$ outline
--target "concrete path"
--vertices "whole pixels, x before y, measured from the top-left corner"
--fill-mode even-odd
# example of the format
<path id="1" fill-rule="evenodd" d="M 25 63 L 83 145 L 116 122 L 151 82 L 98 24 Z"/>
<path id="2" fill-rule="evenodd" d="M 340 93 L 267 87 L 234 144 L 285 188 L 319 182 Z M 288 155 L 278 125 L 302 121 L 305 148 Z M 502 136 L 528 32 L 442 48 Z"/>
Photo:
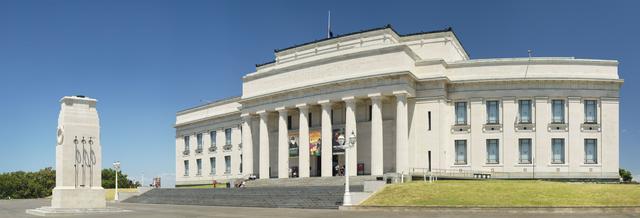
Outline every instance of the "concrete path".
<path id="1" fill-rule="evenodd" d="M 475 212 L 425 212 L 415 211 L 403 212 L 381 211 L 344 211 L 320 209 L 295 209 L 273 208 L 245 208 L 202 206 L 168 205 L 120 203 L 111 204 L 110 202 L 109 206 L 135 211 L 124 215 L 118 215 L 118 217 L 166 218 L 185 217 L 221 217 L 244 218 L 276 217 L 289 218 L 310 218 L 315 217 L 319 218 L 336 217 L 371 218 L 412 217 L 440 217 L 444 218 L 481 217 L 514 217 L 513 214 L 498 212 L 481 213 Z M 30 199 L 28 200 L 0 200 L 0 217 L 36 217 L 25 214 L 25 210 L 50 205 L 50 199 Z M 640 217 L 640 214 L 617 213 L 597 214 L 586 214 L 582 213 L 576 214 L 529 214 L 523 213 L 516 216 L 519 217 L 546 217 L 569 218 L 614 217 L 612 218 L 625 217 Z M 111 218 L 115 216 L 111 215 L 103 214 L 94 216 L 85 216 L 88 217 L 98 217 Z"/>

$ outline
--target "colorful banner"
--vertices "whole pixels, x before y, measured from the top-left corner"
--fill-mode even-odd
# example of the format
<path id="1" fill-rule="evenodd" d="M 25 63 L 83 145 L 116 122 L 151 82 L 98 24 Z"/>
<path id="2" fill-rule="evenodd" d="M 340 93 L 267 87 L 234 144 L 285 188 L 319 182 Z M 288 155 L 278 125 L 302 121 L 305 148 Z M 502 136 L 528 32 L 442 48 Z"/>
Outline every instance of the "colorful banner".
<path id="1" fill-rule="evenodd" d="M 310 156 L 321 156 L 321 132 L 317 130 L 315 131 L 310 131 L 309 134 L 309 148 Z"/>

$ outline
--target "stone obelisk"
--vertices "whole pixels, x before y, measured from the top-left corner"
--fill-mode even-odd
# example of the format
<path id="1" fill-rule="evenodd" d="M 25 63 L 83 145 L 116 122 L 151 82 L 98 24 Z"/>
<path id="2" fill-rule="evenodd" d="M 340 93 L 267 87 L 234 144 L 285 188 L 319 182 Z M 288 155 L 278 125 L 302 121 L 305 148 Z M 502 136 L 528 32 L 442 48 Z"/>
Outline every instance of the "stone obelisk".
<path id="1" fill-rule="evenodd" d="M 96 109 L 97 100 L 83 96 L 65 96 L 60 101 L 61 107 L 58 119 L 56 155 L 56 186 L 53 190 L 52 204 L 52 208 L 106 208 L 106 203 L 104 190 L 101 185 L 101 158 L 100 127 L 98 113 Z"/>
<path id="2" fill-rule="evenodd" d="M 60 101 L 61 107 L 58 119 L 56 149 L 56 186 L 53 190 L 51 207 L 44 207 L 25 210 L 28 214 L 43 216 L 51 216 L 85 214 L 115 212 L 131 212 L 113 207 L 106 207 L 105 192 L 101 184 L 101 172 L 102 166 L 100 126 L 99 117 L 96 107 L 97 99 L 80 96 L 65 96 Z"/>

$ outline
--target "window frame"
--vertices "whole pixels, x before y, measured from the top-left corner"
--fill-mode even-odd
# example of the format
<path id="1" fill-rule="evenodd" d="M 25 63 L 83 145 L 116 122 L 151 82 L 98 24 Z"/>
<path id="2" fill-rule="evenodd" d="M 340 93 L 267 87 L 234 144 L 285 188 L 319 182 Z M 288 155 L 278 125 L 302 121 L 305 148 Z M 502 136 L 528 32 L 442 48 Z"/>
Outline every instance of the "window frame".
<path id="1" fill-rule="evenodd" d="M 455 125 L 467 125 L 468 123 L 468 114 L 467 110 L 468 106 L 468 102 L 464 101 L 458 101 L 460 102 L 455 102 L 454 105 L 455 120 L 454 121 Z M 462 122 L 461 120 L 458 112 L 462 112 Z"/>
<path id="2" fill-rule="evenodd" d="M 463 139 L 459 140 L 455 140 L 454 143 L 454 165 L 467 165 L 468 163 L 468 154 L 467 150 L 468 148 L 466 139 Z M 464 156 L 463 160 L 459 160 L 459 151 L 464 151 Z M 462 143 L 463 144 L 459 144 L 464 147 L 464 149 L 460 150 L 459 149 L 459 145 L 458 143 Z"/>
<path id="3" fill-rule="evenodd" d="M 533 104 L 531 99 L 520 99 L 522 100 L 518 100 L 518 122 L 522 124 L 529 124 L 533 123 L 533 115 L 532 117 L 533 111 Z M 522 106 L 524 105 L 526 105 L 522 103 L 526 101 L 529 104 L 526 104 L 528 108 L 527 113 L 528 111 L 528 121 L 523 121 L 522 116 L 523 113 L 521 112 L 525 111 Z"/>
<path id="4" fill-rule="evenodd" d="M 210 145 L 213 146 L 211 147 L 216 146 L 217 142 L 216 143 L 217 137 L 217 131 L 213 130 L 209 132 L 210 136 L 210 142 L 211 140 Z"/>
<path id="5" fill-rule="evenodd" d="M 486 110 L 486 117 L 487 115 L 486 123 L 489 124 L 500 124 L 500 101 L 498 100 L 487 100 L 486 102 L 485 100 Z M 495 120 L 492 120 L 492 116 L 491 115 L 492 109 L 495 109 Z"/>
<path id="6" fill-rule="evenodd" d="M 518 141 L 518 163 L 521 164 L 532 164 L 533 162 L 533 140 L 530 138 L 519 138 Z M 528 152 L 527 159 L 522 159 L 523 153 L 523 149 L 521 148 L 525 147 L 523 143 L 523 142 L 527 142 Z"/>
<path id="7" fill-rule="evenodd" d="M 231 145 L 232 143 L 232 130 L 231 128 L 227 128 L 223 131 L 225 131 L 225 145 Z"/>
<path id="8" fill-rule="evenodd" d="M 566 146 L 566 142 L 564 138 L 552 138 L 551 141 L 551 164 L 565 164 L 566 162 L 566 150 L 565 152 Z M 557 146 L 561 146 L 561 149 L 559 149 L 560 153 L 560 160 L 556 159 L 556 151 L 555 147 Z M 556 142 L 561 142 L 561 144 L 556 144 Z"/>
<path id="9" fill-rule="evenodd" d="M 214 175 L 218 174 L 216 172 L 216 157 L 211 157 L 209 158 L 210 166 L 210 175 Z"/>
<path id="10" fill-rule="evenodd" d="M 566 101 L 563 99 L 555 99 L 551 100 L 551 115 L 552 123 L 557 124 L 565 124 L 566 122 L 566 108 L 565 110 L 566 105 Z M 557 120 L 556 117 L 556 102 L 560 102 L 560 113 L 561 113 L 558 117 L 562 120 Z"/>
<path id="11" fill-rule="evenodd" d="M 196 158 L 196 168 L 197 166 L 196 176 L 198 176 L 202 175 L 202 161 L 199 157 L 197 160 Z"/>
<path id="12" fill-rule="evenodd" d="M 226 155 L 225 157 L 224 155 L 225 161 L 225 174 L 231 174 L 231 157 L 230 155 Z"/>
<path id="13" fill-rule="evenodd" d="M 499 139 L 487 139 L 486 142 L 486 156 L 487 154 L 486 164 L 500 164 L 500 148 Z M 490 147 L 492 146 L 495 145 L 495 160 L 492 160 L 490 157 Z M 496 143 L 491 143 L 494 142 Z"/>
<path id="14" fill-rule="evenodd" d="M 189 167 L 190 168 L 189 164 L 189 160 L 185 160 L 183 161 L 184 171 L 184 176 L 189 176 L 189 169 L 190 171 Z"/>
<path id="15" fill-rule="evenodd" d="M 189 151 L 190 149 L 190 136 L 188 135 L 184 136 L 183 135 L 184 145 L 184 149 L 185 151 Z"/>
<path id="16" fill-rule="evenodd" d="M 587 99 L 583 101 L 584 107 L 584 123 L 589 124 L 597 124 L 598 122 L 598 104 L 597 100 L 591 99 Z M 593 104 L 593 120 L 590 120 L 588 115 L 589 107 L 590 105 L 587 103 L 592 102 Z"/>
<path id="17" fill-rule="evenodd" d="M 196 135 L 196 139 L 197 149 L 202 149 L 203 145 L 203 133 L 197 133 Z"/>
<path id="18" fill-rule="evenodd" d="M 585 139 L 584 140 L 584 164 L 598 164 L 598 146 L 597 139 L 593 138 L 587 138 Z M 590 146 L 589 142 L 591 141 L 594 143 L 590 145 L 594 146 L 593 147 L 593 151 L 594 151 L 592 160 L 589 160 L 588 157 L 588 146 Z"/>

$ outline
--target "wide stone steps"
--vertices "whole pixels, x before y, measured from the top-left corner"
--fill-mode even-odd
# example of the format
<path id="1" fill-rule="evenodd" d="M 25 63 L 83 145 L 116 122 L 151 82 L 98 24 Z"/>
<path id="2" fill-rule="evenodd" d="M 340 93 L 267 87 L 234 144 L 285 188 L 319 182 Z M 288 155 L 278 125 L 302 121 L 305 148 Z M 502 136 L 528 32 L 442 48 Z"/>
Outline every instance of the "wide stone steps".
<path id="1" fill-rule="evenodd" d="M 219 206 L 248 207 L 294 208 L 334 209 L 341 205 L 344 192 L 344 186 L 301 186 L 297 187 L 255 187 L 224 189 L 190 189 L 186 188 L 176 189 L 154 189 L 139 196 L 132 197 L 122 202 L 128 203 L 169 204 L 190 205 Z M 357 192 L 363 191 L 363 186 L 357 185 L 353 185 L 350 189 Z"/>
<path id="2" fill-rule="evenodd" d="M 306 178 L 289 178 L 279 179 L 275 178 L 269 179 L 259 179 L 245 182 L 247 187 L 271 187 L 278 186 L 276 187 L 291 186 L 343 186 L 345 181 L 345 177 L 310 177 Z M 350 185 L 363 185 L 364 181 L 371 181 L 376 180 L 376 176 L 351 176 L 350 179 Z"/>

